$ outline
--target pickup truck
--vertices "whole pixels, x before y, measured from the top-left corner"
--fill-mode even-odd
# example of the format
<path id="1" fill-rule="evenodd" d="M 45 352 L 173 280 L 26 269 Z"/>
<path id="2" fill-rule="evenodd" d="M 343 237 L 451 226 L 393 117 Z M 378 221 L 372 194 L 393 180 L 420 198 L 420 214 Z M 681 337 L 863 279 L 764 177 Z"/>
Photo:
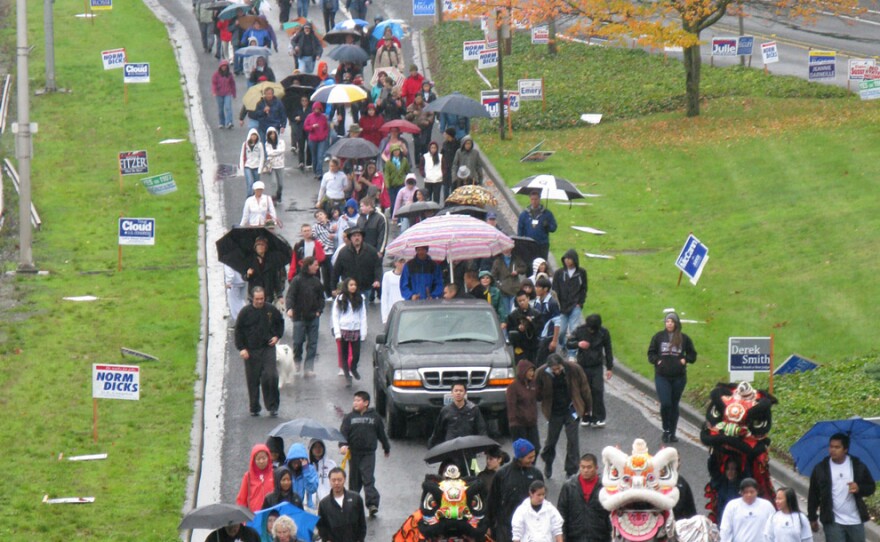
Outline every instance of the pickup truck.
<path id="1" fill-rule="evenodd" d="M 384 414 L 388 434 L 392 438 L 405 437 L 408 418 L 420 416 L 431 425 L 442 406 L 451 402 L 451 384 L 463 381 L 468 385 L 468 399 L 480 407 L 489 424 L 496 419 L 498 432 L 507 432 L 505 390 L 515 377 L 512 349 L 506 343 L 494 310 L 483 300 L 462 299 L 458 300 L 400 301 L 391 309 L 384 333 L 377 335 L 373 356 L 374 378 L 374 405 L 377 411 Z"/>

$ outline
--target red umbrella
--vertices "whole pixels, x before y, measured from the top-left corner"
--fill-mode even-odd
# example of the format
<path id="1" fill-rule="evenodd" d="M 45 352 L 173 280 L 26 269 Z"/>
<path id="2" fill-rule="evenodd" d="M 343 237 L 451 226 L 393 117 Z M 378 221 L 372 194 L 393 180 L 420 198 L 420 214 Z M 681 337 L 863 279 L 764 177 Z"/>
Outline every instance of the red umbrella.
<path id="1" fill-rule="evenodd" d="M 394 120 L 384 123 L 380 128 L 381 131 L 386 132 L 393 128 L 397 128 L 403 133 L 419 134 L 421 131 L 418 126 L 408 121 L 401 119 Z"/>

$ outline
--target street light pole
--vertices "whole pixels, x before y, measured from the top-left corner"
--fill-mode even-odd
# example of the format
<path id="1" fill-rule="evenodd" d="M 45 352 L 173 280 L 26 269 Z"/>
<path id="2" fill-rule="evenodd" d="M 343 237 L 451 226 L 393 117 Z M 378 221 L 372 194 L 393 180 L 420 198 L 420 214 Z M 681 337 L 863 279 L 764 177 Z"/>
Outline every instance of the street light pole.
<path id="1" fill-rule="evenodd" d="M 55 0 L 44 0 L 44 23 L 45 45 L 46 79 L 46 92 L 53 92 L 57 91 L 55 76 L 54 34 L 53 5 Z"/>
<path id="2" fill-rule="evenodd" d="M 496 37 L 497 43 L 496 47 L 498 55 L 498 81 L 499 87 L 498 91 L 499 95 L 499 136 L 501 140 L 505 140 L 505 118 L 503 70 L 503 49 L 501 25 L 502 25 L 502 18 L 500 10 L 496 10 Z"/>
<path id="3" fill-rule="evenodd" d="M 35 272 L 32 255 L 32 229 L 30 217 L 31 203 L 31 136 L 29 116 L 29 81 L 28 62 L 29 48 L 27 44 L 27 27 L 26 0 L 17 0 L 16 4 L 17 20 L 17 100 L 18 118 L 16 134 L 16 152 L 20 185 L 19 208 L 20 258 L 18 272 Z"/>

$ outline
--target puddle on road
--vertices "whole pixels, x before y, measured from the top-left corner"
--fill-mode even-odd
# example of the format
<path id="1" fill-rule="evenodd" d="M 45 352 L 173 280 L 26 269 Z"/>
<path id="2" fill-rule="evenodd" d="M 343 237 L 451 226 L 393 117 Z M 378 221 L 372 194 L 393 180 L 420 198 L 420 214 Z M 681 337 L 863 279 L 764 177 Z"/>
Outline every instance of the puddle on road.
<path id="1" fill-rule="evenodd" d="M 218 164 L 215 174 L 215 182 L 223 181 L 224 180 L 235 177 L 239 175 L 239 166 L 232 164 Z"/>

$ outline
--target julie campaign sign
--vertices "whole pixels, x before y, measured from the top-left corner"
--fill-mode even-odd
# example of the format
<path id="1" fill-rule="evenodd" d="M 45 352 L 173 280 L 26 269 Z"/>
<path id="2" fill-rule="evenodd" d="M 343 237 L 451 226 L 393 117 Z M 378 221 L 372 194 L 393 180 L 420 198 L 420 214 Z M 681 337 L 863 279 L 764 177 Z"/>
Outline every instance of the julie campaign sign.
<path id="1" fill-rule="evenodd" d="M 125 63 L 123 67 L 124 83 L 150 83 L 150 63 Z"/>
<path id="2" fill-rule="evenodd" d="M 689 235 L 675 263 L 676 267 L 684 274 L 688 276 L 691 283 L 696 285 L 708 260 L 708 248 L 704 245 L 693 235 Z"/>
<path id="3" fill-rule="evenodd" d="M 140 383 L 138 366 L 119 365 L 93 364 L 93 382 L 92 391 L 93 399 L 106 399 L 139 400 Z"/>
<path id="4" fill-rule="evenodd" d="M 103 51 L 101 53 L 103 68 L 105 70 L 122 69 L 126 61 L 126 53 L 124 48 L 119 49 L 115 49 Z"/>
<path id="5" fill-rule="evenodd" d="M 499 98 L 497 89 L 493 90 L 481 91 L 481 102 L 483 106 L 489 113 L 492 118 L 498 118 L 500 113 L 499 108 Z M 519 111 L 519 92 L 505 91 L 504 96 L 505 100 L 505 114 L 508 115 L 510 111 Z"/>
<path id="6" fill-rule="evenodd" d="M 141 150 L 139 151 L 128 151 L 120 152 L 118 156 L 120 175 L 133 175 L 149 173 L 147 150 Z"/>
<path id="7" fill-rule="evenodd" d="M 716 57 L 733 57 L 737 56 L 737 37 L 719 37 L 712 39 L 711 52 L 711 56 Z"/>
<path id="8" fill-rule="evenodd" d="M 118 224 L 118 244 L 132 246 L 148 246 L 155 245 L 155 218 L 130 218 L 120 217 Z"/>

